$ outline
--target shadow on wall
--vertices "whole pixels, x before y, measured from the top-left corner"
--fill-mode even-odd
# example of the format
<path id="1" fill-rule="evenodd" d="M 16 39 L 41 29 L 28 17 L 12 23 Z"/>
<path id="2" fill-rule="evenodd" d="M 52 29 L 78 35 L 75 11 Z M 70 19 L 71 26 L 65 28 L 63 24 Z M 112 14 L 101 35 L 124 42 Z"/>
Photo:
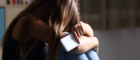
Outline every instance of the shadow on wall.
<path id="1" fill-rule="evenodd" d="M 140 51 L 139 45 L 140 47 L 139 41 L 140 43 L 140 28 L 133 28 L 129 29 L 124 29 L 112 31 L 94 31 L 95 35 L 99 40 L 100 44 L 99 49 L 99 56 L 101 60 L 139 60 L 140 58 L 139 56 L 140 54 L 139 50 Z"/>

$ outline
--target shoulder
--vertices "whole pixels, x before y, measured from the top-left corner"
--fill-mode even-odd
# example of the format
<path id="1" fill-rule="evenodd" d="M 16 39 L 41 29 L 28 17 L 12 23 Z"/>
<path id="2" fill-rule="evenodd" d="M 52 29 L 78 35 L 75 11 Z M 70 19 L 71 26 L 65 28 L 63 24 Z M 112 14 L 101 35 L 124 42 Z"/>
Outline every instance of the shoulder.
<path id="1" fill-rule="evenodd" d="M 27 30 L 31 33 L 29 33 L 29 38 L 32 38 L 32 36 L 35 36 L 36 38 L 37 34 L 38 34 L 46 32 L 47 28 L 48 30 L 48 25 L 44 22 L 41 20 L 35 20 L 30 23 L 30 26 L 26 26 L 31 28 Z M 25 17 L 21 17 L 17 22 L 13 28 L 12 32 L 12 36 L 15 40 L 20 41 L 18 37 L 20 37 L 20 34 L 18 33 L 22 32 L 21 29 L 22 28 L 24 27 L 21 26 L 26 24 L 27 23 L 23 23 Z M 26 29 L 24 29 L 24 30 L 25 30 Z"/>
<path id="2" fill-rule="evenodd" d="M 19 19 L 18 20 L 14 27 L 13 28 L 12 33 L 11 31 L 12 36 L 14 39 L 19 41 L 19 38 L 18 40 L 20 30 L 23 20 L 24 17 L 22 17 Z"/>
<path id="3" fill-rule="evenodd" d="M 50 29 L 49 25 L 44 22 L 45 21 L 40 20 L 36 20 L 32 22 L 30 28 L 30 32 L 34 32 L 32 33 L 36 32 L 43 33 L 47 31 L 49 29 Z"/>
<path id="4" fill-rule="evenodd" d="M 43 27 L 48 27 L 48 23 L 47 25 L 44 21 L 40 20 L 36 20 L 32 22 L 31 25 L 33 27 L 38 27 L 36 28 Z"/>

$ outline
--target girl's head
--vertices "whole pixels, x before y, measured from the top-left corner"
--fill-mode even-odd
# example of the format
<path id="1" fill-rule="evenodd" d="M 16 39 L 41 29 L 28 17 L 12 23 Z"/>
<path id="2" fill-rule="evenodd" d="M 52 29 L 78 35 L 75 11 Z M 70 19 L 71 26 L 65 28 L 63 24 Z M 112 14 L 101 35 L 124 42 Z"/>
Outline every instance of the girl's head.
<path id="1" fill-rule="evenodd" d="M 72 26 L 73 26 L 78 23 L 80 19 L 79 14 L 80 16 L 78 5 L 78 0 L 35 0 L 30 4 L 18 15 L 17 16 L 12 22 L 8 28 L 6 32 L 3 37 L 3 40 L 2 45 L 4 46 L 6 41 L 7 41 L 8 36 L 11 36 L 11 32 L 13 29 L 15 25 L 20 18 L 24 16 L 24 22 L 22 24 L 22 28 L 20 30 L 20 34 L 18 34 L 22 37 L 20 37 L 21 41 L 24 40 L 24 41 L 27 40 L 28 36 L 28 29 L 30 28 L 29 25 L 30 27 L 30 22 L 31 22 L 35 20 L 42 20 L 47 24 L 54 30 L 52 35 L 53 35 L 52 37 L 51 44 L 49 46 L 49 57 L 50 59 L 48 60 L 56 60 L 57 58 L 60 42 L 59 43 L 60 39 L 60 33 L 64 31 L 72 32 L 71 31 Z M 28 52 L 27 54 L 24 48 L 26 47 L 26 42 L 20 42 L 19 46 L 20 48 L 20 60 L 25 60 L 28 55 L 33 49 L 33 48 L 27 50 Z M 36 45 L 36 43 L 38 40 L 34 41 L 33 40 L 34 44 L 32 45 Z"/>
<path id="2" fill-rule="evenodd" d="M 36 0 L 32 3 L 23 11 L 25 13 L 21 13 L 25 15 L 27 14 L 31 15 L 35 17 L 37 17 L 41 19 L 47 23 L 51 26 L 55 25 L 55 23 L 60 25 L 64 27 L 61 27 L 62 30 L 64 30 L 67 25 L 68 28 L 68 26 L 70 27 L 78 22 L 79 22 L 79 14 L 80 16 L 78 9 L 79 11 L 78 4 L 78 0 Z M 71 24 L 71 26 L 68 25 Z"/>

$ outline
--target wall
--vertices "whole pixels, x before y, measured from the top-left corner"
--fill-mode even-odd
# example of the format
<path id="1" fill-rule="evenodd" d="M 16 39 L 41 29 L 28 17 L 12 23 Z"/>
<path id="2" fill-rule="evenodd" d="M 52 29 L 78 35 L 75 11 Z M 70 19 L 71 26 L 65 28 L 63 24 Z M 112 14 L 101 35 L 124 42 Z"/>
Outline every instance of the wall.
<path id="1" fill-rule="evenodd" d="M 139 45 L 140 47 L 140 28 L 131 28 L 129 29 L 125 29 L 110 31 L 94 31 L 96 37 L 98 37 L 100 43 L 99 52 L 99 56 L 101 60 L 139 60 L 140 58 L 139 56 L 140 54 L 139 50 L 140 51 Z"/>
<path id="2" fill-rule="evenodd" d="M 5 8 L 0 7 L 0 39 L 3 38 L 2 37 L 4 33 L 5 29 Z M 2 57 L 2 47 L 0 45 L 0 60 L 3 60 L 1 59 Z M 1 40 L 0 40 L 0 44 L 1 42 Z"/>
<path id="3" fill-rule="evenodd" d="M 5 31 L 5 8 L 0 7 L 0 42 L 1 44 L 1 39 Z"/>
<path id="4" fill-rule="evenodd" d="M 6 8 L 6 18 L 5 22 L 6 22 L 5 26 L 6 30 L 7 28 L 15 17 L 27 6 L 9 6 L 7 7 Z"/>

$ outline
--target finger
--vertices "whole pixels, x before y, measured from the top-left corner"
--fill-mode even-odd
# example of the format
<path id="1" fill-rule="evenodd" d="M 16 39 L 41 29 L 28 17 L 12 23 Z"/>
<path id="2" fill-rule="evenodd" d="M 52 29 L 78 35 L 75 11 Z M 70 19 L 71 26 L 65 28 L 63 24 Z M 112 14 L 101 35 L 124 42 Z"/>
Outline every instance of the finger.
<path id="1" fill-rule="evenodd" d="M 78 31 L 80 34 L 81 37 L 83 34 L 82 30 L 80 29 L 82 29 L 80 23 L 78 26 L 77 24 Z"/>
<path id="2" fill-rule="evenodd" d="M 76 38 L 77 42 L 80 43 L 79 37 L 77 35 L 75 31 L 74 31 Z"/>
<path id="3" fill-rule="evenodd" d="M 73 35 L 75 39 L 79 44 L 80 42 L 79 37 L 78 37 L 76 32 L 74 31 L 73 30 Z"/>
<path id="4" fill-rule="evenodd" d="M 82 37 L 84 33 L 81 27 L 80 26 L 80 30 Z"/>
<path id="5" fill-rule="evenodd" d="M 79 30 L 78 32 L 78 28 L 76 24 L 75 26 L 75 30 L 73 31 L 75 31 L 77 36 L 80 37 L 81 36 Z"/>
<path id="6" fill-rule="evenodd" d="M 82 22 L 78 23 L 80 24 L 77 24 L 80 34 L 82 35 L 86 32 L 84 32 L 84 28 Z"/>
<path id="7" fill-rule="evenodd" d="M 83 22 L 80 22 L 81 26 L 81 29 L 83 33 L 85 33 L 84 24 Z"/>

